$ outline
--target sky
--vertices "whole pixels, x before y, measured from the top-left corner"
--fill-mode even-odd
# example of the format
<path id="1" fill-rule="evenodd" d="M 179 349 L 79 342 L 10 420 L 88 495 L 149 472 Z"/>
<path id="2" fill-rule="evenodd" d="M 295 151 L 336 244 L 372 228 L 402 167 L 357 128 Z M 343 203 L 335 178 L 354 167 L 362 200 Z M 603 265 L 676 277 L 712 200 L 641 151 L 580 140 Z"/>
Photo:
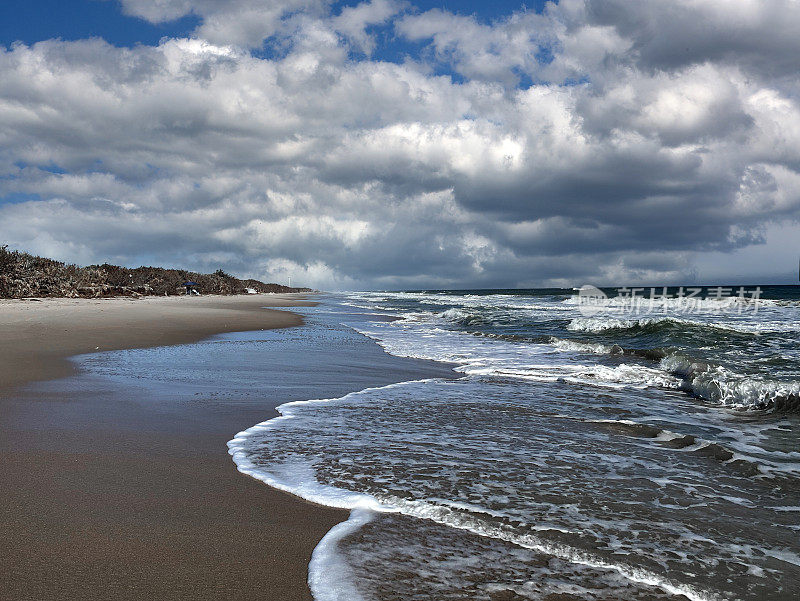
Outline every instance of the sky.
<path id="1" fill-rule="evenodd" d="M 376 0 L 341 2 L 322 0 L 4 0 L 0 6 L 0 244 L 80 264 L 162 265 L 210 272 L 220 268 L 240 276 L 328 289 L 493 288 L 550 286 L 797 283 L 800 231 L 800 24 L 800 2 L 789 0 L 582 0 L 514 2 Z"/>

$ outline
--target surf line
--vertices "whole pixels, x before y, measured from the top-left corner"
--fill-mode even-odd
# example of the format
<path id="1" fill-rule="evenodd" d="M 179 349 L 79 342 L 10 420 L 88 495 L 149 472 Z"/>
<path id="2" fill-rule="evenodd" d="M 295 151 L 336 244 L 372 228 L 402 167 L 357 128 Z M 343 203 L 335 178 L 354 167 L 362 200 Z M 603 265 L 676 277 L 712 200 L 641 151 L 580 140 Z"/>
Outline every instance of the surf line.
<path id="1" fill-rule="evenodd" d="M 335 544 L 370 521 L 372 512 L 397 513 L 420 519 L 426 519 L 445 526 L 513 544 L 519 547 L 553 556 L 572 563 L 616 572 L 631 582 L 658 587 L 675 596 L 684 595 L 691 601 L 721 601 L 719 596 L 706 591 L 699 591 L 685 585 L 670 583 L 647 571 L 609 563 L 569 547 L 549 544 L 532 536 L 519 537 L 495 527 L 479 528 L 461 522 L 453 510 L 423 502 L 404 502 L 400 499 L 392 499 L 393 503 L 382 502 L 371 495 L 349 491 L 318 483 L 312 469 L 294 466 L 294 475 L 286 473 L 283 478 L 257 465 L 247 456 L 246 443 L 251 437 L 278 429 L 288 421 L 298 417 L 295 410 L 302 407 L 331 403 L 417 383 L 442 381 L 442 378 L 427 378 L 368 388 L 336 398 L 301 400 L 284 403 L 276 408 L 280 415 L 255 425 L 238 433 L 227 444 L 229 453 L 239 472 L 254 478 L 272 487 L 316 504 L 351 511 L 350 517 L 330 530 L 315 548 L 309 568 L 309 584 L 316 601 L 362 600 L 344 593 L 354 593 L 341 570 L 335 587 L 324 586 L 319 571 L 331 562 L 344 567 L 334 554 Z M 302 477 L 296 478 L 298 472 L 303 472 Z"/>

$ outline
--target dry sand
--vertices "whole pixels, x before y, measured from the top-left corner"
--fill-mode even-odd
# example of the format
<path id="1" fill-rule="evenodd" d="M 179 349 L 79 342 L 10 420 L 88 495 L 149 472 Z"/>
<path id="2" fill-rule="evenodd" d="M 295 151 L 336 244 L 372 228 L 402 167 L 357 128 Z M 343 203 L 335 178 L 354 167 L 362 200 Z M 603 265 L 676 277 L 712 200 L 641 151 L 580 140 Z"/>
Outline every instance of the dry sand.
<path id="1" fill-rule="evenodd" d="M 20 401 L 17 388 L 31 381 L 64 377 L 74 369 L 67 357 L 86 352 L 192 342 L 216 333 L 286 327 L 301 324 L 301 318 L 288 312 L 263 309 L 264 305 L 287 306 L 304 302 L 293 294 L 228 297 L 186 297 L 92 300 L 48 299 L 41 301 L 0 301 L 0 555 L 0 598 L 5 600 L 182 599 L 311 599 L 306 584 L 308 560 L 319 539 L 347 514 L 306 503 L 238 474 L 224 450 L 231 426 L 187 428 L 178 435 L 160 434 L 145 411 L 124 413 L 127 434 L 88 429 L 80 425 L 59 430 L 58 440 L 47 440 L 48 429 L 29 425 L 32 400 Z M 70 403 L 76 399 L 48 397 L 36 400 L 38 412 L 47 411 L 47 403 Z M 117 407 L 112 398 L 98 410 L 113 418 Z"/>

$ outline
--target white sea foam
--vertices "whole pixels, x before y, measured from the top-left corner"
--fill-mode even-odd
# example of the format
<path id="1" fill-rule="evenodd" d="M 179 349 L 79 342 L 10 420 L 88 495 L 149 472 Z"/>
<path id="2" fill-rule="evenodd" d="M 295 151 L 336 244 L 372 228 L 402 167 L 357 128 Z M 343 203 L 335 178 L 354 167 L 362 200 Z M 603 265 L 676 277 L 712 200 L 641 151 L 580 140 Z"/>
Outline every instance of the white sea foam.
<path id="1" fill-rule="evenodd" d="M 567 330 L 574 331 L 597 332 L 618 329 L 627 329 L 651 323 L 654 323 L 665 320 L 663 318 L 655 319 L 650 318 L 638 320 L 631 320 L 606 317 L 602 318 L 573 318 L 567 326 Z"/>
<path id="2" fill-rule="evenodd" d="M 593 343 L 562 339 L 551 337 L 551 343 L 554 348 L 561 351 L 585 353 L 604 354 L 610 354 L 620 347 L 599 343 Z"/>
<path id="3" fill-rule="evenodd" d="M 713 502 L 747 508 L 758 507 L 741 489 L 724 484 L 719 491 L 709 486 L 708 475 L 717 470 L 729 479 L 752 477 L 736 475 L 749 467 L 734 464 L 746 461 L 758 467 L 761 477 L 782 473 L 793 477 L 794 468 L 785 461 L 770 461 L 770 452 L 755 447 L 751 436 L 727 444 L 697 435 L 722 430 L 692 412 L 680 413 L 670 407 L 679 397 L 695 408 L 698 403 L 678 394 L 631 395 L 617 390 L 653 387 L 671 389 L 694 387 L 695 394 L 702 395 L 707 380 L 693 381 L 710 369 L 705 365 L 682 364 L 681 356 L 671 355 L 659 365 L 622 356 L 603 359 L 587 355 L 623 355 L 616 345 L 551 338 L 550 343 L 514 342 L 510 336 L 475 336 L 463 329 L 490 330 L 522 316 L 549 319 L 558 314 L 561 327 L 592 333 L 678 321 L 669 316 L 612 322 L 597 319 L 578 321 L 569 305 L 556 309 L 523 299 L 441 295 L 376 293 L 363 307 L 380 302 L 380 310 L 393 311 L 401 320 L 358 325 L 356 330 L 372 338 L 393 355 L 452 362 L 465 378 L 446 384 L 451 389 L 466 387 L 475 397 L 507 390 L 498 386 L 532 390 L 546 386 L 526 387 L 524 381 L 576 383 L 569 391 L 582 390 L 587 384 L 598 388 L 591 394 L 604 399 L 600 418 L 615 408 L 618 399 L 632 399 L 627 407 L 642 408 L 669 427 L 623 437 L 624 429 L 580 427 L 575 430 L 604 446 L 593 451 L 592 465 L 604 466 L 604 482 L 625 481 L 631 471 L 641 469 L 642 481 L 651 481 L 663 488 L 652 502 L 664 514 L 682 514 Z M 669 581 L 654 571 L 631 566 L 609 554 L 595 554 L 594 548 L 568 538 L 586 535 L 630 558 L 639 553 L 652 562 L 668 561 L 662 551 L 668 551 L 681 562 L 698 566 L 687 573 L 710 568 L 724 553 L 727 561 L 744 563 L 754 577 L 761 568 L 749 549 L 736 549 L 737 538 L 714 541 L 715 554 L 697 552 L 710 544 L 700 531 L 685 527 L 680 518 L 664 519 L 658 528 L 667 538 L 634 532 L 629 542 L 619 533 L 638 523 L 626 511 L 637 507 L 640 498 L 620 502 L 625 511 L 601 518 L 590 504 L 570 509 L 569 504 L 553 505 L 539 511 L 535 502 L 528 515 L 542 521 L 521 529 L 503 527 L 504 519 L 528 519 L 507 510 L 507 504 L 514 501 L 515 490 L 506 474 L 483 470 L 497 477 L 496 483 L 468 480 L 474 497 L 461 490 L 450 499 L 438 499 L 441 490 L 416 487 L 417 481 L 406 473 L 374 468 L 408 459 L 400 455 L 376 453 L 376 438 L 359 438 L 350 455 L 338 459 L 342 472 L 319 471 L 320 465 L 300 459 L 263 465 L 253 458 L 249 441 L 268 440 L 295 420 L 327 405 L 374 394 L 394 404 L 396 398 L 382 393 L 407 383 L 372 389 L 337 399 L 289 403 L 280 407 L 281 416 L 240 433 L 228 445 L 239 470 L 270 484 L 314 502 L 353 510 L 350 519 L 329 532 L 313 555 L 309 582 L 316 599 L 328 601 L 357 598 L 345 557 L 337 551 L 343 539 L 364 525 L 374 513 L 400 513 L 556 557 L 575 564 L 613 571 L 631 582 L 652 585 L 696 601 L 718 598 L 696 586 Z M 467 430 L 449 440 L 450 420 L 434 442 L 423 429 L 412 435 L 405 426 L 398 429 L 408 438 L 398 441 L 397 450 L 418 444 L 423 454 L 435 444 L 474 452 L 478 447 L 464 448 Z M 570 478 L 551 470 L 545 454 L 521 456 L 520 460 L 535 472 L 551 495 Z M 559 398 L 550 412 L 525 405 L 525 411 L 569 419 L 580 419 L 566 414 L 570 410 L 583 411 L 570 398 L 571 393 Z M 466 456 L 435 464 L 445 487 L 457 477 L 456 467 L 468 467 Z M 558 448 L 559 459 L 587 466 L 587 453 L 563 443 Z M 637 419 L 599 419 L 595 422 L 650 428 L 648 416 L 636 413 Z M 663 456 L 681 471 L 674 478 L 657 480 Z M 537 440 L 546 438 L 538 428 L 528 428 L 520 439 L 535 447 Z M 643 451 L 643 455 L 607 451 L 605 441 Z M 407 400 L 412 405 L 437 395 L 426 388 Z M 318 478 L 358 490 L 369 490 L 372 494 L 358 493 L 322 484 Z M 762 398 L 742 384 L 733 392 L 752 398 Z M 743 321 L 726 331 L 747 332 L 751 324 Z M 416 410 L 427 423 L 428 413 L 421 402 Z M 668 444 L 685 436 L 688 444 Z M 694 434 L 691 438 L 680 432 L 685 426 Z M 552 430 L 558 437 L 574 430 Z M 488 418 L 503 420 L 503 410 Z M 656 410 L 663 395 L 665 411 Z M 693 327 L 713 324 L 689 321 Z M 684 582 L 698 582 L 692 573 Z M 409 423 L 399 418 L 386 424 Z M 304 440 L 302 427 L 295 442 Z M 372 463 L 369 471 L 365 471 L 367 457 Z M 719 390 L 719 381 L 714 381 L 711 389 Z M 559 542 L 558 531 L 569 543 Z M 330 428 L 327 421 L 318 435 Z M 561 390 L 560 384 L 547 389 Z M 343 479 L 330 478 L 333 472 Z M 444 387 L 438 394 L 448 394 Z"/>
<path id="4" fill-rule="evenodd" d="M 418 320 L 356 327 L 357 331 L 375 340 L 392 355 L 456 363 L 456 370 L 468 375 L 510 377 L 533 381 L 553 382 L 558 380 L 613 388 L 624 387 L 643 388 L 652 386 L 673 389 L 681 387 L 681 380 L 662 370 L 637 364 L 609 366 L 575 360 L 566 362 L 558 358 L 551 344 L 518 344 L 503 340 L 478 338 L 463 332 L 431 327 L 429 320 L 422 318 Z M 558 350 L 566 350 L 583 351 L 587 348 L 600 352 L 602 346 L 586 347 L 566 341 Z"/>
<path id="5" fill-rule="evenodd" d="M 687 380 L 692 392 L 702 398 L 736 408 L 745 409 L 766 408 L 771 407 L 788 397 L 800 395 L 800 381 L 782 381 L 770 380 L 749 375 L 735 374 L 723 366 L 711 365 L 695 362 L 680 354 L 672 354 L 661 360 L 660 367 L 665 371 L 680 375 Z"/>
<path id="6" fill-rule="evenodd" d="M 279 489 L 316 503 L 333 507 L 352 510 L 350 519 L 337 526 L 325 536 L 313 554 L 310 568 L 309 583 L 316 601 L 349 601 L 358 598 L 349 575 L 349 569 L 337 551 L 337 546 L 341 540 L 368 522 L 373 512 L 396 512 L 413 517 L 430 520 L 443 525 L 514 544 L 518 546 L 554 556 L 572 563 L 616 572 L 631 582 L 660 587 L 674 595 L 684 595 L 692 601 L 716 601 L 717 596 L 684 585 L 672 583 L 648 571 L 621 564 L 615 564 L 562 544 L 550 542 L 533 535 L 519 535 L 490 523 L 469 511 L 459 511 L 457 503 L 439 504 L 425 500 L 412 500 L 386 495 L 379 499 L 371 495 L 353 492 L 322 484 L 317 479 L 312 463 L 297 461 L 275 465 L 260 465 L 253 461 L 247 447 L 248 441 L 262 439 L 292 420 L 300 417 L 304 411 L 313 411 L 315 405 L 339 402 L 376 392 L 388 391 L 411 383 L 405 382 L 349 394 L 340 398 L 290 402 L 277 407 L 280 416 L 260 423 L 238 434 L 228 443 L 229 451 L 239 471 Z"/>
<path id="7" fill-rule="evenodd" d="M 354 579 L 348 564 L 342 557 L 338 548 L 341 540 L 353 533 L 372 520 L 374 514 L 368 509 L 353 509 L 348 520 L 335 526 L 326 534 L 313 551 L 309 567 L 308 583 L 315 601 L 365 601 L 354 585 Z"/>
<path id="8" fill-rule="evenodd" d="M 688 319 L 675 316 L 642 317 L 633 319 L 602 316 L 604 317 L 580 317 L 572 319 L 566 328 L 571 331 L 580 331 L 593 333 L 640 328 L 662 324 L 667 325 L 671 324 L 698 327 L 747 334 L 759 335 L 768 331 L 767 324 L 761 322 L 753 324 L 743 322 L 739 323 L 732 321 L 726 322 Z"/>
<path id="9" fill-rule="evenodd" d="M 228 443 L 229 451 L 239 471 L 279 489 L 318 504 L 352 510 L 350 518 L 330 530 L 314 551 L 309 569 L 309 585 L 316 601 L 356 601 L 360 599 L 349 576 L 349 569 L 335 548 L 341 540 L 370 521 L 373 512 L 396 512 L 510 543 L 581 565 L 615 571 L 631 582 L 659 587 L 675 595 L 684 595 L 692 601 L 716 601 L 718 597 L 708 592 L 699 591 L 689 586 L 671 583 L 645 570 L 608 562 L 568 546 L 551 543 L 532 535 L 516 535 L 500 527 L 494 526 L 466 512 L 459 512 L 456 507 L 449 507 L 425 501 L 414 501 L 390 496 L 380 500 L 368 495 L 348 491 L 320 484 L 309 464 L 296 464 L 272 466 L 258 466 L 249 459 L 245 443 L 252 436 L 263 436 L 266 431 L 280 427 L 282 421 L 294 417 L 297 410 L 312 409 L 313 404 L 344 400 L 352 394 L 338 399 L 325 399 L 287 403 L 278 407 L 281 416 L 256 425 L 238 434 Z M 384 390 L 400 384 L 363 391 L 359 394 L 375 390 Z"/>
<path id="10" fill-rule="evenodd" d="M 403 514 L 424 519 L 479 535 L 504 541 L 528 549 L 556 557 L 573 563 L 591 567 L 615 571 L 631 582 L 659 587 L 674 595 L 683 595 L 692 601 L 719 601 L 720 597 L 709 591 L 700 591 L 688 586 L 671 583 L 646 570 L 624 565 L 611 563 L 597 558 L 566 545 L 555 544 L 533 535 L 516 535 L 503 528 L 490 525 L 484 521 L 443 506 L 433 504 L 423 501 L 410 501 L 397 499 L 398 510 Z"/>
<path id="11" fill-rule="evenodd" d="M 270 465 L 268 469 L 254 463 L 246 449 L 246 442 L 254 436 L 263 436 L 266 432 L 280 428 L 283 423 L 294 418 L 297 411 L 304 407 L 339 400 L 346 397 L 331 399 L 317 399 L 285 403 L 277 408 L 280 416 L 260 423 L 236 434 L 227 444 L 229 453 L 240 472 L 259 480 L 274 488 L 288 492 L 312 502 L 336 508 L 351 509 L 361 508 L 376 511 L 385 511 L 391 509 L 378 503 L 374 497 L 364 494 L 351 492 L 338 488 L 321 484 L 317 481 L 312 464 L 296 462 L 282 465 Z M 373 390 L 389 389 L 400 384 L 393 384 L 385 387 L 366 389 L 360 393 L 367 393 Z"/>
<path id="12" fill-rule="evenodd" d="M 437 319 L 468 325 L 487 323 L 486 318 L 467 309 L 455 307 L 438 314 L 423 312 L 407 312 L 400 322 L 357 327 L 359 332 L 374 339 L 393 355 L 458 363 L 457 370 L 469 375 L 511 377 L 535 381 L 550 382 L 559 380 L 605 387 L 617 387 L 687 389 L 701 398 L 734 408 L 747 409 L 774 407 L 776 402 L 793 394 L 800 394 L 800 381 L 772 381 L 744 375 L 735 375 L 721 367 L 709 366 L 698 372 L 690 360 L 678 354 L 672 354 L 663 359 L 657 367 L 634 363 L 611 366 L 574 360 L 566 362 L 555 359 L 551 351 L 602 354 L 612 354 L 622 350 L 618 346 L 606 344 L 551 338 L 551 344 L 520 344 L 504 340 L 476 338 L 463 331 L 456 331 L 437 326 Z M 749 326 L 709 324 L 667 317 L 621 320 L 613 318 L 573 318 L 567 326 L 568 330 L 592 333 L 664 323 L 689 324 L 750 333 Z M 690 379 L 685 376 L 691 371 L 695 372 Z"/>

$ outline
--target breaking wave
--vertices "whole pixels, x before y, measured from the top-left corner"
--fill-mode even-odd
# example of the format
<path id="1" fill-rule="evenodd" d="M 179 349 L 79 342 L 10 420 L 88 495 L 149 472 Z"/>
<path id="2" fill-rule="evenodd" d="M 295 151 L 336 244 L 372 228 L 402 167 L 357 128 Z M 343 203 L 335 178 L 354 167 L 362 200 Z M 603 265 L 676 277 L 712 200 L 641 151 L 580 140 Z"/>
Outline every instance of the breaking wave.
<path id="1" fill-rule="evenodd" d="M 658 367 L 665 372 L 680 378 L 679 388 L 698 398 L 736 409 L 764 411 L 783 413 L 800 413 L 800 382 L 772 380 L 750 375 L 739 375 L 722 366 L 692 359 L 670 348 L 654 348 L 650 349 L 624 348 L 617 344 L 592 343 L 552 337 L 550 342 L 554 348 L 562 351 L 638 358 L 650 361 L 658 361 Z M 667 388 L 673 388 L 672 382 L 668 382 Z M 651 380 L 654 384 L 658 384 L 657 380 Z"/>
<path id="2" fill-rule="evenodd" d="M 685 389 L 700 398 L 738 409 L 759 410 L 792 413 L 800 413 L 800 381 L 779 381 L 750 376 L 736 375 L 726 368 L 721 366 L 692 360 L 676 352 L 662 359 L 660 365 L 663 370 L 683 378 Z"/>
<path id="3" fill-rule="evenodd" d="M 567 326 L 566 330 L 596 333 L 629 330 L 653 333 L 663 332 L 690 331 L 732 332 L 737 334 L 756 335 L 762 334 L 762 330 L 758 327 L 722 323 L 718 322 L 703 322 L 664 316 L 666 317 L 646 317 L 635 319 L 620 319 L 612 317 L 594 317 L 588 318 L 584 317 L 572 319 Z"/>
<path id="4" fill-rule="evenodd" d="M 800 413 L 800 354 L 796 338 L 798 306 L 774 304 L 758 315 L 708 316 L 658 315 L 626 319 L 604 316 L 585 317 L 560 295 L 417 293 L 373 293 L 349 296 L 353 321 L 344 322 L 394 355 L 449 362 L 458 374 L 454 378 L 408 382 L 325 400 L 288 403 L 279 408 L 281 416 L 239 433 L 228 445 L 239 470 L 311 501 L 352 510 L 350 520 L 332 530 L 313 553 L 309 581 L 316 600 L 436 598 L 440 601 L 561 598 L 663 600 L 675 597 L 696 600 L 794 600 L 800 559 L 796 544 L 800 473 L 796 414 Z M 370 308 L 384 312 L 380 319 L 370 318 Z"/>

